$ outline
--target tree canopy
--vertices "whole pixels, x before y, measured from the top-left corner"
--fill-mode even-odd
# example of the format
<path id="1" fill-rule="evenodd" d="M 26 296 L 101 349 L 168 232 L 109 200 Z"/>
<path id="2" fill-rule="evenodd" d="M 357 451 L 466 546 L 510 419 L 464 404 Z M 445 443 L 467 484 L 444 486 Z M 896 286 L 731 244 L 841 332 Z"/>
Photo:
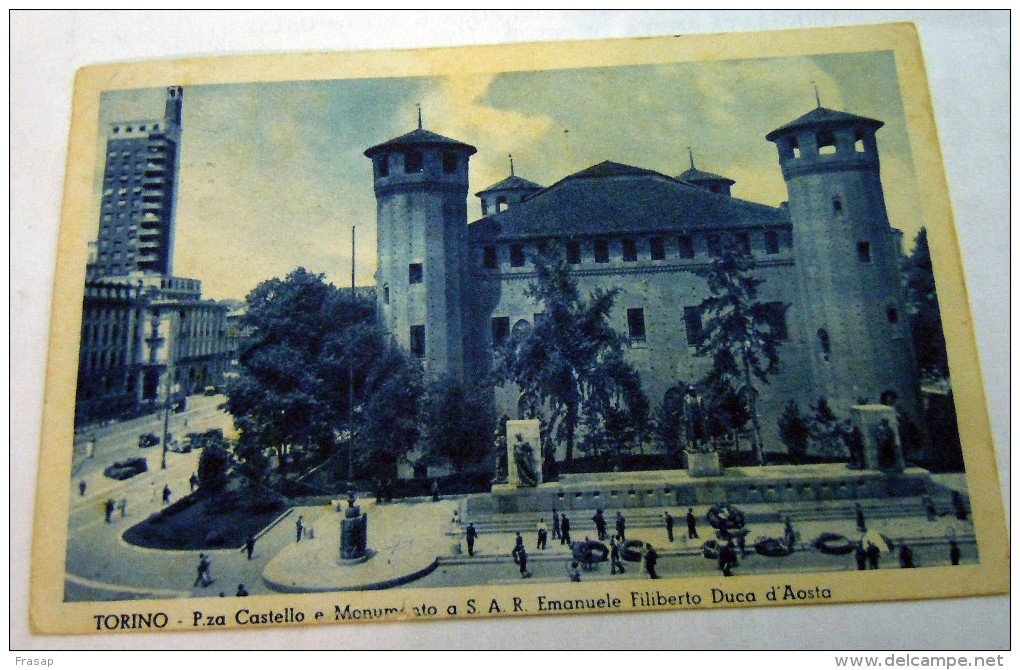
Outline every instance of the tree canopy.
<path id="1" fill-rule="evenodd" d="M 930 378 L 944 378 L 949 376 L 948 358 L 939 305 L 937 297 L 935 279 L 926 229 L 921 228 L 914 240 L 914 247 L 910 255 L 904 260 L 903 271 L 909 311 L 913 345 L 919 368 L 924 375 Z"/>

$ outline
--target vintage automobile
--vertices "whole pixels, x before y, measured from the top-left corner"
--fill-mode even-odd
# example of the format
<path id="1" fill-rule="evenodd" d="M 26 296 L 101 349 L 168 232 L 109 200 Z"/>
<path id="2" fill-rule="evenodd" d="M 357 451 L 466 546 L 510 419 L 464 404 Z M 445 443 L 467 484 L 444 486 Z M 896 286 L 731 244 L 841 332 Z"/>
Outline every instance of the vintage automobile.
<path id="1" fill-rule="evenodd" d="M 147 471 L 147 462 L 145 458 L 133 458 L 122 461 L 118 461 L 104 469 L 104 475 L 109 478 L 119 480 L 125 480 Z"/>

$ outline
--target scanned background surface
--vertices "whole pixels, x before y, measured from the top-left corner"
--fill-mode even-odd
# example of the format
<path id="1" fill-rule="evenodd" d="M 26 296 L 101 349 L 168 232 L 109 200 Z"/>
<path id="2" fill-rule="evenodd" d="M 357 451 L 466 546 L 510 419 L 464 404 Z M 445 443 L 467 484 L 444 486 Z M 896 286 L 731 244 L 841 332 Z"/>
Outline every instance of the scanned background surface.
<path id="1" fill-rule="evenodd" d="M 916 20 L 924 50 L 974 317 L 1002 480 L 1008 471 L 1007 381 L 1008 357 L 1005 315 L 1008 311 L 1006 151 L 1007 68 L 1005 15 L 887 13 L 802 16 L 788 13 L 761 15 L 612 14 L 608 15 L 435 14 L 423 18 L 297 15 L 271 20 L 284 28 L 270 37 L 258 27 L 272 19 L 257 15 L 244 20 L 202 21 L 203 26 L 217 25 L 215 32 L 201 33 L 186 15 L 129 15 L 113 21 L 102 15 L 49 15 L 15 17 L 12 26 L 14 207 L 12 211 L 14 279 L 12 312 L 19 315 L 13 335 L 13 379 L 12 506 L 16 518 L 30 519 L 48 317 L 73 67 L 94 62 L 230 53 L 408 47 L 786 28 L 866 22 Z M 393 624 L 343 629 L 343 646 L 500 646 L 583 647 L 593 640 L 613 640 L 612 646 L 768 647 L 1001 646 L 1006 640 L 1007 598 L 974 600 L 884 604 L 800 609 L 661 613 L 623 617 L 548 618 L 417 625 Z M 64 647 L 75 643 L 69 638 L 29 638 L 26 628 L 29 523 L 12 528 L 12 646 Z M 247 646 L 251 636 L 240 632 L 213 636 L 139 636 L 81 640 L 82 647 Z M 270 646 L 337 646 L 334 629 L 262 632 Z M 40 51 L 44 33 L 68 48 Z M 801 628 L 807 616 L 813 621 L 810 636 L 791 636 L 789 630 Z M 163 26 L 157 34 L 139 29 L 155 21 Z M 978 630 L 958 623 L 977 620 L 989 623 Z"/>

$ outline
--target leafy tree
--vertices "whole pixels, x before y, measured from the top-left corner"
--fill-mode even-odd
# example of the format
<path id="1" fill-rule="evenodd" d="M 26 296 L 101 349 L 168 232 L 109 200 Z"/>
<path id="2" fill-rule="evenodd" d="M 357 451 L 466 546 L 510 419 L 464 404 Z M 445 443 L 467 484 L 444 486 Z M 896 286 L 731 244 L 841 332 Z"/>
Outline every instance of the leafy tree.
<path id="1" fill-rule="evenodd" d="M 224 489 L 229 481 L 228 474 L 232 460 L 228 451 L 221 445 L 216 445 L 210 442 L 204 446 L 198 464 L 197 473 L 200 484 L 200 490 L 213 494 L 218 493 Z"/>
<path id="2" fill-rule="evenodd" d="M 791 399 L 785 407 L 783 412 L 777 421 L 779 429 L 780 437 L 786 447 L 791 459 L 795 463 L 803 462 L 806 457 L 811 434 L 811 428 L 809 420 L 801 414 L 797 401 Z"/>
<path id="3" fill-rule="evenodd" d="M 496 423 L 495 412 L 483 389 L 459 383 L 447 376 L 434 381 L 429 385 L 422 403 L 422 428 L 421 443 L 425 461 L 431 464 L 452 466 L 458 473 L 470 469 L 491 458 L 493 445 L 490 427 Z"/>
<path id="4" fill-rule="evenodd" d="M 275 450 L 282 468 L 289 456 L 312 455 L 324 458 L 335 452 L 338 433 L 349 427 L 352 361 L 355 373 L 354 397 L 356 406 L 364 402 L 386 349 L 392 345 L 376 323 L 373 300 L 353 295 L 325 282 L 323 275 L 297 268 L 283 279 L 275 278 L 260 283 L 247 297 L 248 307 L 241 325 L 252 332 L 239 354 L 240 375 L 227 386 L 225 408 L 233 415 L 240 434 L 236 452 L 249 475 L 264 475 L 268 466 L 267 452 Z"/>
<path id="5" fill-rule="evenodd" d="M 720 257 L 714 259 L 709 269 L 701 273 L 707 282 L 712 295 L 699 305 L 699 312 L 708 318 L 703 327 L 704 337 L 697 349 L 699 354 L 711 354 L 715 362 L 721 352 L 728 352 L 732 359 L 733 366 L 728 373 L 736 386 L 736 391 L 747 410 L 752 425 L 755 454 L 758 464 L 764 464 L 764 453 L 757 410 L 758 391 L 755 382 L 767 383 L 769 376 L 777 370 L 779 338 L 768 323 L 772 313 L 769 306 L 757 300 L 758 288 L 762 281 L 751 276 L 755 266 L 752 258 L 729 239 Z"/>
<path id="6" fill-rule="evenodd" d="M 685 440 L 689 440 L 690 423 L 685 414 L 685 402 L 684 397 L 690 385 L 681 381 L 667 390 L 664 395 L 663 400 L 656 412 L 652 427 L 656 444 L 667 456 L 674 465 L 679 465 L 681 461 L 681 454 L 685 446 Z"/>
<path id="7" fill-rule="evenodd" d="M 425 389 L 422 370 L 417 361 L 411 361 L 402 351 L 388 351 L 389 374 L 377 374 L 373 381 L 373 389 L 364 407 L 363 417 L 357 437 L 357 453 L 360 458 L 359 467 L 366 475 L 380 482 L 395 479 L 398 462 L 402 462 L 415 447 L 421 435 L 420 418 L 421 404 Z"/>
<path id="8" fill-rule="evenodd" d="M 935 280 L 926 229 L 922 228 L 915 237 L 913 250 L 903 266 L 913 345 L 919 368 L 926 376 L 941 379 L 949 376 L 948 358 L 940 311 L 936 291 Z"/>
<path id="9" fill-rule="evenodd" d="M 812 440 L 819 454 L 830 457 L 838 457 L 846 455 L 849 450 L 849 437 L 852 430 L 849 419 L 840 419 L 831 408 L 826 399 L 822 396 L 811 408 L 814 413 L 810 429 Z"/>
<path id="10" fill-rule="evenodd" d="M 531 393 L 550 413 L 550 425 L 555 425 L 557 438 L 566 443 L 565 462 L 572 462 L 577 428 L 583 421 L 591 426 L 602 425 L 608 407 L 641 412 L 634 404 L 639 386 L 636 374 L 622 359 L 622 337 L 609 325 L 609 317 L 618 290 L 596 289 L 587 300 L 582 298 L 569 266 L 560 255 L 543 248 L 534 259 L 536 278 L 524 293 L 544 309 L 530 330 L 514 333 L 496 353 L 495 370 L 498 382 L 515 383 L 526 393 Z"/>

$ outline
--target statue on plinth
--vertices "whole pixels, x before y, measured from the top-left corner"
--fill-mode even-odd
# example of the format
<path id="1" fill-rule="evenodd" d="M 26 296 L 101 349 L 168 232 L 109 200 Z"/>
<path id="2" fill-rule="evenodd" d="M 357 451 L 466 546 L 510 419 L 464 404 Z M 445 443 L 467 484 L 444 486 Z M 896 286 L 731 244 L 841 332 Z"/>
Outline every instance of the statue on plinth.
<path id="1" fill-rule="evenodd" d="M 535 469 L 535 462 L 533 446 L 528 442 L 524 440 L 522 435 L 517 434 L 516 437 L 517 442 L 514 447 L 514 455 L 520 487 L 533 487 L 537 486 L 539 479 Z"/>
<path id="2" fill-rule="evenodd" d="M 360 508 L 356 505 L 355 494 L 351 492 L 348 497 L 348 506 L 341 523 L 340 558 L 342 562 L 359 562 L 367 559 L 367 515 L 361 515 Z"/>

